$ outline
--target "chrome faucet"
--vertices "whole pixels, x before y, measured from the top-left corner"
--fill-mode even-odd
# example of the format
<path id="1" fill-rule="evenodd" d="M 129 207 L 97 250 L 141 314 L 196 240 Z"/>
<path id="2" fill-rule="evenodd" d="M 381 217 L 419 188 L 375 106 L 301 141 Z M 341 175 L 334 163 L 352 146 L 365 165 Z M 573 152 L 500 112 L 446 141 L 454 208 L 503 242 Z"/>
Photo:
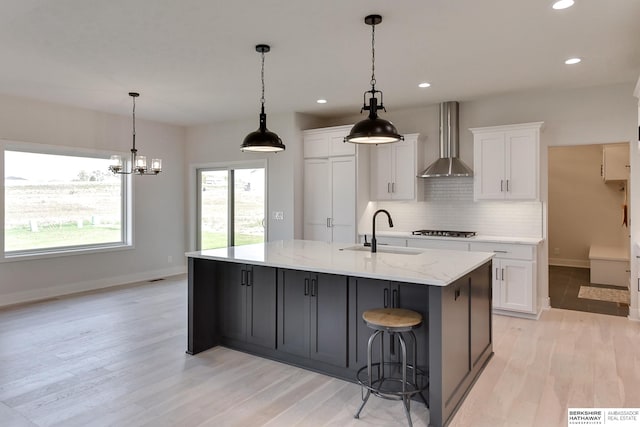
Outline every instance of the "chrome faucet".
<path id="1" fill-rule="evenodd" d="M 372 222 L 373 224 L 372 229 L 371 248 L 371 252 L 376 254 L 377 250 L 377 244 L 375 228 L 376 228 L 376 217 L 379 213 L 383 213 L 387 215 L 388 219 L 389 227 L 393 227 L 393 222 L 391 217 L 388 211 L 383 209 L 379 209 L 374 213 Z"/>

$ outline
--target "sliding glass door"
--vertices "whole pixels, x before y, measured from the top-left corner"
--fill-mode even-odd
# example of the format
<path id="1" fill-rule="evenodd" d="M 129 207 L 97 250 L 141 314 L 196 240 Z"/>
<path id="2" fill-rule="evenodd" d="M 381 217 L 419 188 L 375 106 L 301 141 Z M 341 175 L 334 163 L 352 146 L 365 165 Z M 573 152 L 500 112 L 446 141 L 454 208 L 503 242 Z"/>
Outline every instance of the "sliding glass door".
<path id="1" fill-rule="evenodd" d="M 197 245 L 200 250 L 265 242 L 265 218 L 266 206 L 265 167 L 249 166 L 234 166 L 197 169 L 198 216 Z"/>

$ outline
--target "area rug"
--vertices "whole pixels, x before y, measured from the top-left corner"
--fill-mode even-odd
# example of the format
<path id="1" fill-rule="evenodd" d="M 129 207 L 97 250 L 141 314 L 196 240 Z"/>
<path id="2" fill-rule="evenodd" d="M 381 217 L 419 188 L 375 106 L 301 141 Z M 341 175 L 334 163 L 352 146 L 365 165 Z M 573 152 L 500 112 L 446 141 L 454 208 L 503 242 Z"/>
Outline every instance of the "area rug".
<path id="1" fill-rule="evenodd" d="M 581 286 L 578 294 L 578 298 L 597 300 L 628 304 L 630 303 L 629 291 L 626 289 L 617 289 L 603 288 L 588 286 Z"/>

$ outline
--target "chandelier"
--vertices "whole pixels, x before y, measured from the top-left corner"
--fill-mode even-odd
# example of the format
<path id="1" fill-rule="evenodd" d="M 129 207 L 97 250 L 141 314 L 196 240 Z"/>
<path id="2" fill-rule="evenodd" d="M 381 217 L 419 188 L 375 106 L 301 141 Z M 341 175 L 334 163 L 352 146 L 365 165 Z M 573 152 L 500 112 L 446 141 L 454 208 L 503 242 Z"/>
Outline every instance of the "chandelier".
<path id="1" fill-rule="evenodd" d="M 162 160 L 158 158 L 153 158 L 149 168 L 147 164 L 147 156 L 137 155 L 137 150 L 135 144 L 136 139 L 135 122 L 135 98 L 140 96 L 140 94 L 136 92 L 129 92 L 129 96 L 131 96 L 133 101 L 133 130 L 132 134 L 133 138 L 133 144 L 131 150 L 131 160 L 128 168 L 125 168 L 126 164 L 126 160 L 120 155 L 112 155 L 109 170 L 115 174 L 127 174 L 150 175 L 156 175 L 160 173 L 162 169 Z"/>

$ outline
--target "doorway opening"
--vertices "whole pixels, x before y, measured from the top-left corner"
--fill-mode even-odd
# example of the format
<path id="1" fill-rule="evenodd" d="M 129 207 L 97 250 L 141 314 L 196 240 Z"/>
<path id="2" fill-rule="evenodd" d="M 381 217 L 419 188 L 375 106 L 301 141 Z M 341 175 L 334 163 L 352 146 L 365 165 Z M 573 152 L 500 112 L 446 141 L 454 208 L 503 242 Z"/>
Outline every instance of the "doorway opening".
<path id="1" fill-rule="evenodd" d="M 549 294 L 551 307 L 613 315 L 629 316 L 629 251 L 630 247 L 629 216 L 629 143 L 611 143 L 586 145 L 549 147 L 548 163 L 549 167 L 548 196 Z"/>

